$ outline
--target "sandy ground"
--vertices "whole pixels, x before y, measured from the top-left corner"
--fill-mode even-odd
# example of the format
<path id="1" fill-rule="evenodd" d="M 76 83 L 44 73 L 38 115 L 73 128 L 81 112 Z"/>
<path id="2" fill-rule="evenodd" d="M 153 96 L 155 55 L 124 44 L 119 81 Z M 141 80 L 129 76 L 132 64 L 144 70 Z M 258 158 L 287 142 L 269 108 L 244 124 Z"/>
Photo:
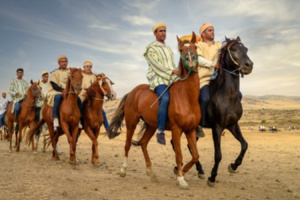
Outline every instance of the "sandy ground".
<path id="1" fill-rule="evenodd" d="M 227 171 L 228 164 L 234 161 L 240 151 L 240 145 L 228 131 L 222 139 L 222 149 L 223 157 L 219 167 L 217 182 L 214 187 L 209 187 L 206 182 L 213 165 L 214 148 L 210 130 L 206 129 L 206 136 L 198 141 L 198 148 L 200 155 L 200 159 L 206 174 L 206 179 L 202 180 L 197 177 L 197 173 L 194 167 L 186 174 L 185 178 L 189 185 L 189 190 L 181 190 L 176 183 L 176 177 L 173 172 L 175 160 L 171 145 L 161 146 L 153 138 L 148 146 L 149 153 L 153 164 L 153 169 L 157 176 L 159 183 L 153 183 L 147 175 L 143 155 L 139 147 L 132 147 L 129 156 L 129 163 L 127 176 L 123 178 L 118 175 L 123 160 L 125 137 L 124 132 L 112 141 L 103 136 L 98 137 L 101 166 L 96 168 L 91 165 L 91 140 L 83 133 L 79 140 L 77 148 L 77 156 L 80 161 L 79 168 L 74 168 L 68 164 L 68 144 L 65 136 L 61 137 L 59 143 L 62 150 L 61 163 L 51 160 L 52 147 L 48 148 L 45 154 L 41 152 L 41 145 L 37 155 L 31 154 L 31 149 L 22 142 L 20 152 L 8 153 L 8 142 L 0 140 L 0 199 L 98 199 L 102 200 L 121 199 L 127 200 L 138 199 L 231 199 L 300 199 L 300 130 L 296 131 L 272 133 L 260 133 L 248 130 L 243 130 L 244 136 L 248 143 L 249 147 L 242 164 L 238 169 L 239 173 L 231 174 Z M 186 147 L 186 138 L 182 136 L 182 149 L 185 163 L 191 158 Z M 166 139 L 170 139 L 169 132 Z"/>

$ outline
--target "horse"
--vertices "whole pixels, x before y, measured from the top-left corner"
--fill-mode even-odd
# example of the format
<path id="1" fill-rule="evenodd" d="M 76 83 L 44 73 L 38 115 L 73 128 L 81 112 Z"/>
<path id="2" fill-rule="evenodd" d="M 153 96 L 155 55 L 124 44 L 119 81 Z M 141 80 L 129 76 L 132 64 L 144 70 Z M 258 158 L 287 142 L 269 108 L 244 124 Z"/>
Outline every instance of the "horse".
<path id="1" fill-rule="evenodd" d="M 18 116 L 18 122 L 17 121 L 15 117 L 14 113 L 11 112 L 13 104 L 13 102 L 12 102 L 8 105 L 6 114 L 7 118 L 6 119 L 6 123 L 8 128 L 10 145 L 9 148 L 10 152 L 12 152 L 12 139 L 14 122 L 18 123 L 19 124 L 19 128 L 16 132 L 16 152 L 20 152 L 20 144 L 22 140 L 22 134 L 23 128 L 24 128 L 29 125 L 31 127 L 35 126 L 36 122 L 35 121 L 36 112 L 35 111 L 35 107 L 37 99 L 38 99 L 42 100 L 43 98 L 40 86 L 37 84 L 40 82 L 33 82 L 32 79 L 30 83 L 31 85 L 28 89 L 24 99 L 23 100 L 22 99 L 20 112 Z M 35 146 L 34 148 L 33 137 L 32 139 L 32 152 L 36 151 Z M 18 133 L 19 131 L 19 136 L 18 138 Z"/>
<path id="2" fill-rule="evenodd" d="M 112 87 L 112 83 L 104 74 L 100 74 L 96 76 L 97 80 L 93 83 L 86 90 L 86 99 L 83 103 L 83 115 L 84 119 L 83 126 L 85 132 L 92 141 L 92 157 L 91 162 L 95 167 L 100 163 L 99 159 L 98 148 L 98 141 L 97 141 L 100 129 L 103 122 L 103 117 L 101 112 L 105 95 L 109 99 L 113 99 L 112 91 L 113 91 Z"/>
<path id="3" fill-rule="evenodd" d="M 76 150 L 76 146 L 78 130 L 78 125 L 80 118 L 80 112 L 77 101 L 78 101 L 78 95 L 81 90 L 82 81 L 83 75 L 82 77 L 81 69 L 73 68 L 69 68 L 70 74 L 66 84 L 66 87 L 63 92 L 63 100 L 60 107 L 59 117 L 60 123 L 60 127 L 55 132 L 53 125 L 53 116 L 52 118 L 53 107 L 46 104 L 45 105 L 42 111 L 42 118 L 37 125 L 32 128 L 31 127 L 27 136 L 27 140 L 30 145 L 30 141 L 36 132 L 39 130 L 42 125 L 46 122 L 49 130 L 49 134 L 51 139 L 51 143 L 53 148 L 52 158 L 57 159 L 55 160 L 60 160 L 56 149 L 56 145 L 58 141 L 60 135 L 64 133 L 66 134 L 70 148 L 70 154 L 69 163 L 73 165 L 78 165 L 75 154 Z"/>
<path id="4" fill-rule="evenodd" d="M 178 168 L 177 179 L 181 189 L 187 189 L 188 185 L 183 176 L 197 161 L 199 157 L 196 142 L 196 128 L 199 124 L 201 115 L 198 101 L 199 91 L 199 79 L 197 71 L 198 63 L 198 58 L 195 45 L 196 37 L 194 32 L 191 41 L 182 41 L 177 37 L 178 43 L 178 47 L 180 54 L 180 58 L 178 66 L 180 74 L 178 77 L 179 81 L 174 82 L 169 88 L 170 100 L 168 111 L 168 120 L 166 124 L 166 130 L 171 130 L 174 142 L 176 162 Z M 125 147 L 125 155 L 120 174 L 122 177 L 126 176 L 126 172 L 128 164 L 128 155 L 131 145 L 132 137 L 140 118 L 144 121 L 146 128 L 144 133 L 139 142 L 145 158 L 147 174 L 149 175 L 152 181 L 157 181 L 156 177 L 152 169 L 152 165 L 147 150 L 147 146 L 149 141 L 156 131 L 157 127 L 158 104 L 153 104 L 157 100 L 157 95 L 149 89 L 149 85 L 143 84 L 136 87 L 130 92 L 123 97 L 119 105 L 111 122 L 109 133 L 109 137 L 113 138 L 116 131 L 121 127 L 123 118 L 125 117 L 127 131 Z M 188 143 L 192 150 L 192 159 L 182 168 L 182 155 L 180 141 L 181 136 L 183 132 L 185 133 Z"/>
<path id="5" fill-rule="evenodd" d="M 212 133 L 214 144 L 215 153 L 214 158 L 215 162 L 211 172 L 211 175 L 208 179 L 207 184 L 212 187 L 214 187 L 219 164 L 222 158 L 220 143 L 221 143 L 221 135 L 224 129 L 228 129 L 241 144 L 241 151 L 234 163 L 229 164 L 228 169 L 229 173 L 235 173 L 237 169 L 241 164 L 244 156 L 248 147 L 248 143 L 244 139 L 238 123 L 242 115 L 243 111 L 241 100 L 239 96 L 240 87 L 240 78 L 251 73 L 253 68 L 253 63 L 247 55 L 248 49 L 244 46 L 239 37 L 235 39 L 229 39 L 225 37 L 225 41 L 223 46 L 220 51 L 218 62 L 219 63 L 218 74 L 216 78 L 210 82 L 210 101 L 207 110 L 207 117 L 206 119 L 207 123 L 204 127 L 212 129 Z M 199 161 L 196 165 L 200 164 Z"/>

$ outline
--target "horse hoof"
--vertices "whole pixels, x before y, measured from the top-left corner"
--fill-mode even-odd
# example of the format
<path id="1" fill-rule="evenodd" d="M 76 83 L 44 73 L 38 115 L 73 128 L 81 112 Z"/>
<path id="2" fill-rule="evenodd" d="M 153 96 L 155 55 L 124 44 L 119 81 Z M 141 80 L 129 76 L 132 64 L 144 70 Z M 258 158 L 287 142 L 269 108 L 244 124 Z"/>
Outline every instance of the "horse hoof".
<path id="1" fill-rule="evenodd" d="M 100 163 L 92 163 L 94 168 L 99 168 L 100 167 Z"/>
<path id="2" fill-rule="evenodd" d="M 215 183 L 216 182 L 210 182 L 208 179 L 207 181 L 207 185 L 210 187 L 214 187 Z"/>
<path id="3" fill-rule="evenodd" d="M 201 179 L 205 179 L 205 174 L 198 174 L 198 178 Z"/>
<path id="4" fill-rule="evenodd" d="M 10 148 L 9 153 L 13 153 L 13 152 Z"/>
<path id="5" fill-rule="evenodd" d="M 229 164 L 228 169 L 229 172 L 232 173 L 237 173 L 236 170 L 234 170 L 232 169 L 231 164 Z"/>
<path id="6" fill-rule="evenodd" d="M 71 167 L 73 168 L 71 169 L 75 170 L 79 170 L 79 167 L 76 165 L 75 165 Z"/>
<path id="7" fill-rule="evenodd" d="M 177 183 L 180 187 L 180 189 L 188 190 L 189 188 L 188 184 L 187 183 L 184 179 L 183 177 L 177 177 Z"/>
<path id="8" fill-rule="evenodd" d="M 120 177 L 126 177 L 126 173 L 125 172 L 121 172 L 119 173 Z"/>
<path id="9" fill-rule="evenodd" d="M 154 174 L 150 176 L 150 178 L 151 182 L 155 183 L 159 182 L 158 181 L 155 175 Z"/>
<path id="10" fill-rule="evenodd" d="M 39 153 L 37 151 L 33 151 L 32 154 L 37 155 Z"/>

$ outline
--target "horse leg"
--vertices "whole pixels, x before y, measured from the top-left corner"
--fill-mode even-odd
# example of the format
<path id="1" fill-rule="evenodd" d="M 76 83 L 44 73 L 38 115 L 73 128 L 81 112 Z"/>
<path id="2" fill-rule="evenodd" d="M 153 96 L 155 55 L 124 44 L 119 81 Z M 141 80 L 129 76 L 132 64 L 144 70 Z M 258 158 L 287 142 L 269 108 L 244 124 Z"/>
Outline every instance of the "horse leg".
<path id="1" fill-rule="evenodd" d="M 44 124 L 42 127 L 43 138 L 44 140 L 43 141 L 43 145 L 42 152 L 45 153 L 46 151 L 46 139 L 47 141 L 46 136 L 46 128 L 47 130 L 46 126 L 48 125 Z"/>
<path id="2" fill-rule="evenodd" d="M 235 161 L 235 163 L 231 163 L 228 167 L 228 171 L 231 173 L 235 173 L 238 166 L 242 164 L 242 161 L 247 150 L 248 146 L 248 144 L 243 137 L 239 126 L 238 124 L 235 124 L 227 128 L 229 129 L 227 130 L 231 131 L 231 132 L 236 139 L 240 142 L 241 146 L 241 151 L 239 155 Z"/>
<path id="3" fill-rule="evenodd" d="M 23 128 L 23 124 L 24 123 L 20 122 L 20 118 L 19 121 L 19 131 L 18 129 L 19 135 L 16 147 L 16 152 L 19 152 L 20 150 L 20 144 L 22 140 L 22 134 Z"/>
<path id="4" fill-rule="evenodd" d="M 127 172 L 128 160 L 128 156 L 131 145 L 132 139 L 136 126 L 138 122 L 138 118 L 136 119 L 130 118 L 129 116 L 127 117 L 125 116 L 127 121 L 126 122 L 127 133 L 126 134 L 125 150 L 125 155 L 123 163 L 120 171 L 120 175 L 121 177 L 125 177 Z M 129 117 L 131 121 L 130 120 L 130 125 L 129 122 Z M 132 121 L 133 120 L 135 121 Z"/>
<path id="5" fill-rule="evenodd" d="M 177 127 L 172 127 L 172 139 L 173 141 L 175 154 L 177 167 L 178 170 L 177 175 L 177 180 L 179 184 L 181 189 L 188 189 L 188 185 L 186 181 L 184 180 L 182 168 L 182 160 L 183 156 L 182 155 L 180 139 L 182 134 L 182 130 Z"/>
<path id="6" fill-rule="evenodd" d="M 92 143 L 92 157 L 91 162 L 93 165 L 98 164 L 99 164 L 100 160 L 99 162 L 98 146 L 98 142 L 97 139 L 94 134 L 90 126 L 86 126 L 85 129 L 85 131 L 89 138 L 91 139 Z"/>
<path id="7" fill-rule="evenodd" d="M 196 131 L 195 129 L 191 131 L 187 133 L 186 132 L 186 136 L 188 143 L 189 148 L 192 155 L 192 160 L 186 164 L 183 168 L 183 174 L 184 174 L 189 171 L 192 166 L 198 162 L 199 158 L 198 149 L 197 151 L 196 136 Z"/>
<path id="8" fill-rule="evenodd" d="M 216 179 L 219 164 L 222 158 L 221 147 L 220 145 L 221 141 L 221 133 L 222 133 L 224 129 L 222 127 L 218 126 L 212 129 L 214 143 L 215 153 L 214 158 L 215 162 L 211 172 L 211 177 L 209 177 L 207 182 L 208 186 L 213 187 L 215 183 L 215 177 Z"/>
<path id="9" fill-rule="evenodd" d="M 36 137 L 32 137 L 31 141 L 32 145 L 32 152 L 33 154 L 37 154 L 37 147 L 39 145 L 37 144 L 35 149 L 34 142 L 34 138 Z M 36 126 L 36 122 L 35 121 L 31 121 L 29 126 L 32 127 Z M 25 129 L 27 130 L 27 126 Z M 40 135 L 39 133 L 38 136 Z M 36 142 L 38 143 L 38 141 Z"/>
<path id="10" fill-rule="evenodd" d="M 9 136 L 9 141 L 10 143 L 9 148 L 9 152 L 12 152 L 12 140 L 13 130 L 14 132 L 13 127 L 13 121 L 9 120 L 7 120 L 7 124 Z"/>
<path id="11" fill-rule="evenodd" d="M 66 134 L 69 145 L 70 151 L 69 164 L 73 164 L 72 165 L 76 163 L 76 161 L 73 145 L 73 139 L 69 131 L 69 125 L 67 123 L 63 122 L 62 121 L 61 126 L 62 128 L 64 133 Z M 77 139 L 75 138 L 74 138 L 75 140 Z"/>
<path id="12" fill-rule="evenodd" d="M 51 122 L 47 122 L 47 124 L 49 132 L 50 137 L 53 150 L 52 153 L 52 159 L 60 160 L 56 150 L 56 146 L 57 140 L 56 142 L 57 138 L 55 137 L 57 137 L 55 133 L 57 132 L 55 130 L 54 132 L 53 124 Z"/>
<path id="13" fill-rule="evenodd" d="M 140 141 L 141 148 L 143 152 L 146 164 L 147 175 L 150 176 L 152 182 L 157 182 L 157 179 L 153 171 L 152 170 L 152 164 L 147 150 L 147 146 L 150 140 L 154 134 L 156 130 L 156 128 L 150 127 L 150 126 L 146 124 L 146 128 L 145 132 Z"/>
<path id="14" fill-rule="evenodd" d="M 77 141 L 77 137 L 79 133 L 78 123 L 77 125 L 76 123 L 76 127 L 72 129 L 72 144 L 74 155 L 74 164 L 73 162 L 70 157 L 71 164 L 75 165 L 76 166 L 78 165 L 76 157 L 76 146 L 78 139 Z"/>
<path id="15" fill-rule="evenodd" d="M 198 172 L 198 178 L 203 179 L 205 179 L 205 174 L 203 170 L 202 166 L 199 160 L 196 162 L 196 169 Z M 191 155 L 192 155 L 192 153 L 189 145 L 187 145 L 188 148 Z M 196 143 L 198 141 L 199 137 L 196 137 Z"/>
<path id="16" fill-rule="evenodd" d="M 15 138 L 16 136 L 15 144 L 14 148 L 16 149 L 18 144 L 18 137 L 19 129 L 19 125 L 16 125 L 15 130 L 16 128 L 15 133 Z"/>

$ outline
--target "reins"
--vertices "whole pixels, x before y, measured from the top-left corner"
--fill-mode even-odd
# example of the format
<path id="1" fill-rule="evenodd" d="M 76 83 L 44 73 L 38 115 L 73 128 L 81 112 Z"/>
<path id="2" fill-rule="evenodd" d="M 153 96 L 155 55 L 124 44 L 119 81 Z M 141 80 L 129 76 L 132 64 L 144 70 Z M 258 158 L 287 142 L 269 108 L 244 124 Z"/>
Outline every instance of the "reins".
<path id="1" fill-rule="evenodd" d="M 242 44 L 241 40 L 240 42 L 239 40 L 238 42 L 230 44 L 227 48 L 228 53 L 232 61 L 235 65 L 240 66 L 240 64 L 235 60 L 233 58 L 231 54 L 231 53 L 230 49 L 232 45 L 238 43 Z M 240 71 L 241 67 L 240 67 L 236 69 L 232 71 L 231 71 L 224 69 L 223 69 L 224 71 L 233 75 L 243 77 L 243 75 L 238 74 L 240 73 L 236 74 L 235 71 Z"/>
<path id="2" fill-rule="evenodd" d="M 40 89 L 39 89 L 35 91 L 34 91 L 32 86 L 31 85 L 31 89 L 34 96 L 34 99 L 33 99 L 36 103 L 37 94 L 42 90 Z M 37 103 L 31 104 L 33 105 L 28 105 L 25 101 L 24 99 L 24 104 L 28 107 L 32 107 L 37 105 Z M 25 100 L 27 98 L 26 96 Z"/>

